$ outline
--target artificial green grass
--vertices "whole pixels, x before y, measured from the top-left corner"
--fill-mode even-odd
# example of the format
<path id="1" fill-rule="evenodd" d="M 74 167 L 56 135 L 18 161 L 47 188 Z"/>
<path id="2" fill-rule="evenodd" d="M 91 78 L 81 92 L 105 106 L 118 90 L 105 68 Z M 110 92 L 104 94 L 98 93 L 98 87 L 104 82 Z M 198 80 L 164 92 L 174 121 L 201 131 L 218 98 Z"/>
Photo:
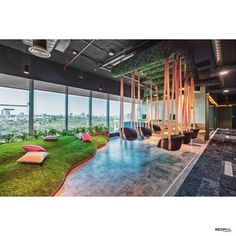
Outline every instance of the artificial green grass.
<path id="1" fill-rule="evenodd" d="M 107 138 L 103 136 L 92 137 L 92 143 L 86 143 L 81 141 L 75 137 L 71 136 L 62 136 L 55 142 L 48 142 L 41 140 L 31 140 L 0 145 L 0 196 L 49 196 L 58 186 L 64 178 L 66 174 L 72 166 L 95 152 L 98 146 L 105 144 L 107 142 Z M 49 154 L 42 164 L 26 164 L 15 162 L 22 156 L 27 152 L 21 148 L 25 145 L 30 145 L 28 144 L 39 145 L 47 149 Z"/>

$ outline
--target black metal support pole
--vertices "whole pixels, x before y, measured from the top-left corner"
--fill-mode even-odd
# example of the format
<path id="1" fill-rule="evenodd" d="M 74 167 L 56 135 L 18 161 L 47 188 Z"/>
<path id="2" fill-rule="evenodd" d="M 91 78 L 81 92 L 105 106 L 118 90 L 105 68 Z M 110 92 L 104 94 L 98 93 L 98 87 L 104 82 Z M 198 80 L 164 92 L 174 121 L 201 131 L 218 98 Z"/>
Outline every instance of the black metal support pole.
<path id="1" fill-rule="evenodd" d="M 206 130 L 205 135 L 205 141 L 209 140 L 209 93 L 207 87 L 206 87 L 205 102 L 205 132 Z"/>
<path id="2" fill-rule="evenodd" d="M 66 86 L 65 97 L 65 129 L 67 132 L 68 128 L 68 86 Z"/>
<path id="3" fill-rule="evenodd" d="M 29 134 L 33 135 L 34 127 L 34 80 L 31 80 L 30 78 L 29 83 Z"/>
<path id="4" fill-rule="evenodd" d="M 89 127 L 92 127 L 92 91 L 90 91 L 89 102 Z"/>
<path id="5" fill-rule="evenodd" d="M 110 113 L 110 98 L 108 94 L 107 98 L 106 111 L 106 125 L 109 131 L 110 125 L 109 119 Z"/>

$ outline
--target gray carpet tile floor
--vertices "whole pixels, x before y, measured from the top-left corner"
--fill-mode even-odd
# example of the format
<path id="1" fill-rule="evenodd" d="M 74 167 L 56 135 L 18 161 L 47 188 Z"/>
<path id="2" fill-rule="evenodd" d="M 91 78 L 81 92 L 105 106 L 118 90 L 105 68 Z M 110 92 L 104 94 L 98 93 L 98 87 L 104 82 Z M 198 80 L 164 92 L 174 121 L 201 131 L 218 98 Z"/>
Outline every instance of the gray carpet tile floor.
<path id="1" fill-rule="evenodd" d="M 176 196 L 236 196 L 236 130 L 219 129 L 209 143 L 207 147 L 202 154 L 179 189 L 176 194 Z"/>

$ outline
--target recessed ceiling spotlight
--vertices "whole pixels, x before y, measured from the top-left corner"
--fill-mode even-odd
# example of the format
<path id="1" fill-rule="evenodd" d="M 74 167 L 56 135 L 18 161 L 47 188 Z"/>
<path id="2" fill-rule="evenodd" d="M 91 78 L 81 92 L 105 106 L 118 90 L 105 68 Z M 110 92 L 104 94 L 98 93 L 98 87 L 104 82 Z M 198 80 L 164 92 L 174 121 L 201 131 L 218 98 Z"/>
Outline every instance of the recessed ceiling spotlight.
<path id="1" fill-rule="evenodd" d="M 110 51 L 109 54 L 109 56 L 114 56 L 114 52 L 112 51 Z"/>
<path id="2" fill-rule="evenodd" d="M 222 70 L 224 71 L 221 71 L 220 70 L 219 75 L 224 75 L 228 74 L 228 71 L 226 70 Z"/>
<path id="3" fill-rule="evenodd" d="M 75 55 L 78 53 L 75 51 L 72 52 L 74 56 Z"/>
<path id="4" fill-rule="evenodd" d="M 227 93 L 230 91 L 227 89 L 226 89 L 222 92 Z"/>

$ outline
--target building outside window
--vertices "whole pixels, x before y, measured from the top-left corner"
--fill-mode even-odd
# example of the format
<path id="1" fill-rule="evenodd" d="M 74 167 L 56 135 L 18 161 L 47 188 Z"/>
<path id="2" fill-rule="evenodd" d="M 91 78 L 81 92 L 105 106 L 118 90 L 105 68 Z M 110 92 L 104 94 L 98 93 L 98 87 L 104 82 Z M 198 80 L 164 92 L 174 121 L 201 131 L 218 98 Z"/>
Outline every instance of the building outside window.
<path id="1" fill-rule="evenodd" d="M 106 99 L 94 98 L 92 100 L 92 126 L 100 125 L 107 126 L 106 121 L 106 111 L 107 101 Z"/>
<path id="2" fill-rule="evenodd" d="M 34 129 L 42 131 L 52 129 L 62 130 L 65 129 L 65 94 L 52 92 L 35 90 L 34 95 Z"/>
<path id="3" fill-rule="evenodd" d="M 1 87 L 0 88 L 0 136 L 1 136 L 14 133 L 14 135 L 16 135 L 24 132 L 28 132 L 29 110 L 28 104 L 29 100 L 29 92 L 26 90 Z"/>
<path id="4" fill-rule="evenodd" d="M 120 124 L 119 125 L 120 115 L 120 103 L 121 102 L 117 101 L 110 100 L 110 104 L 109 111 L 110 111 L 109 118 L 109 131 L 112 132 L 119 132 L 119 128 Z"/>
<path id="5" fill-rule="evenodd" d="M 73 129 L 81 127 L 88 127 L 89 125 L 89 99 L 88 97 L 73 95 L 69 95 L 68 98 L 68 127 L 69 129 Z"/>

